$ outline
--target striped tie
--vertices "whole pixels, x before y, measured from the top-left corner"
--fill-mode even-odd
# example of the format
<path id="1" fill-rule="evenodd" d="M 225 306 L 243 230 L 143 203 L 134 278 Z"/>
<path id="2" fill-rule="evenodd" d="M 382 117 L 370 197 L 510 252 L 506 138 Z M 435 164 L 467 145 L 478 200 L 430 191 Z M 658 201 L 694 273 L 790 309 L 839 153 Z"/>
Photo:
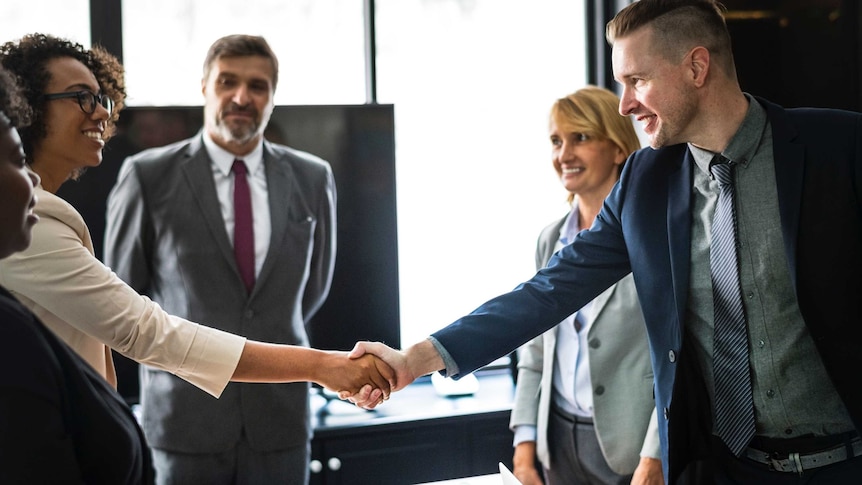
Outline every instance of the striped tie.
<path id="1" fill-rule="evenodd" d="M 720 191 L 713 219 L 710 263 L 714 306 L 714 368 L 715 390 L 715 432 L 724 442 L 735 456 L 740 456 L 756 432 L 749 362 L 748 338 L 740 285 L 737 249 L 736 218 L 734 203 L 733 170 L 734 164 L 718 154 L 710 167 L 711 172 L 720 185 Z"/>

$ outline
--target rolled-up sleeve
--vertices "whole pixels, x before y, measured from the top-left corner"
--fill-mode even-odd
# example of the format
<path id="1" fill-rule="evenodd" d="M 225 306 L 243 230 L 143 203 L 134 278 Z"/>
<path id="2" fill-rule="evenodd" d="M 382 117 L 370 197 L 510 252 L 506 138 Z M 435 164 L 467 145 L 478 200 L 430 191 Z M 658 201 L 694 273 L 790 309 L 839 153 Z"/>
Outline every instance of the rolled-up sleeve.
<path id="1" fill-rule="evenodd" d="M 57 334 L 97 369 L 105 367 L 97 365 L 105 354 L 93 352 L 95 340 L 140 363 L 171 372 L 216 397 L 220 396 L 238 364 L 246 339 L 241 337 L 170 315 L 147 297 L 140 295 L 94 256 L 88 246 L 89 235 L 79 215 L 50 194 L 40 191 L 42 199 L 36 208 L 41 220 L 34 228 L 31 247 L 0 262 L 0 281 L 37 315 Z"/>

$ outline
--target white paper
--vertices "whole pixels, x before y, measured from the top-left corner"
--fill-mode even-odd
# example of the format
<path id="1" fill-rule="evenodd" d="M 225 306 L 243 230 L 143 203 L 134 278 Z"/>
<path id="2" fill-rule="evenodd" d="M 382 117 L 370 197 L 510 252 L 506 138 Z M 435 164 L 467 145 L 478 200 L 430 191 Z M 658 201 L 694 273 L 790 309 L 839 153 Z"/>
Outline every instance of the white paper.
<path id="1" fill-rule="evenodd" d="M 499 464 L 500 474 L 502 481 L 502 485 L 523 485 L 506 466 L 501 462 Z"/>

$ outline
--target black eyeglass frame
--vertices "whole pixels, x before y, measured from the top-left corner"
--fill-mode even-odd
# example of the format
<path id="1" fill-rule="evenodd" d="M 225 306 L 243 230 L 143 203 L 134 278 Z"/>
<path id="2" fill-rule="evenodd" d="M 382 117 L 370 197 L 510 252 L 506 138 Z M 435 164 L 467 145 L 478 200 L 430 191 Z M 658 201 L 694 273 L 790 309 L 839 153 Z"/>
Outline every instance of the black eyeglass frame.
<path id="1" fill-rule="evenodd" d="M 106 109 L 109 115 L 113 114 L 114 102 L 110 97 L 103 93 L 94 94 L 88 90 L 79 90 L 79 91 L 56 93 L 52 93 L 43 95 L 43 99 L 48 100 L 52 100 L 70 98 L 76 98 L 80 108 L 85 114 L 92 114 L 96 111 L 96 106 L 99 105 Z M 85 103 L 89 108 L 88 110 L 85 106 Z"/>

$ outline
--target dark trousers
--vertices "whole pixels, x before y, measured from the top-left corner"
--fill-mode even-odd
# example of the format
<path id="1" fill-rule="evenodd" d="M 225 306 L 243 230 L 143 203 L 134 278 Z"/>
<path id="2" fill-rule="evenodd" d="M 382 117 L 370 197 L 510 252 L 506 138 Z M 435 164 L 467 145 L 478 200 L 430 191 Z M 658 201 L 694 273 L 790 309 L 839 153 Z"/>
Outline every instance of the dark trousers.
<path id="1" fill-rule="evenodd" d="M 152 452 L 156 473 L 156 484 L 161 485 L 179 485 L 196 484 L 219 485 L 246 485 L 269 484 L 302 485 L 309 482 L 309 470 L 310 444 L 272 452 L 259 452 L 252 450 L 244 434 L 235 448 L 221 453 L 211 454 L 199 454 L 179 453 L 153 448 Z"/>
<path id="2" fill-rule="evenodd" d="M 548 440 L 551 468 L 545 470 L 546 485 L 592 484 L 597 485 L 630 484 L 632 475 L 623 476 L 612 471 L 603 456 L 592 421 L 566 414 L 552 406 L 548 424 Z"/>

